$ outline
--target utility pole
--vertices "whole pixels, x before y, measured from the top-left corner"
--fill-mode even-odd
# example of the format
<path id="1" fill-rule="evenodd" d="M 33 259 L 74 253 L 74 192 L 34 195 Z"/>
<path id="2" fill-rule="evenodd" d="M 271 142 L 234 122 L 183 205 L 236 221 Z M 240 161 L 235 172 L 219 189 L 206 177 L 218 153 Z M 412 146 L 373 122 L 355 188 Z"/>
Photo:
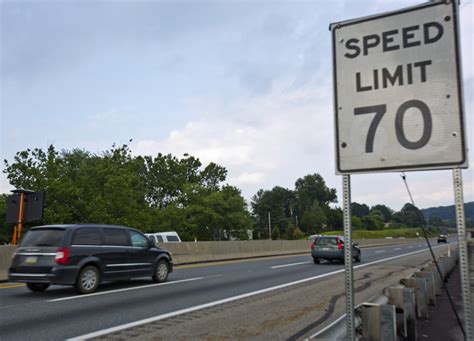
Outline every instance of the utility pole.
<path id="1" fill-rule="evenodd" d="M 272 239 L 271 234 L 272 230 L 271 232 L 271 215 L 269 211 L 268 213 L 268 217 L 269 233 L 269 239 Z"/>

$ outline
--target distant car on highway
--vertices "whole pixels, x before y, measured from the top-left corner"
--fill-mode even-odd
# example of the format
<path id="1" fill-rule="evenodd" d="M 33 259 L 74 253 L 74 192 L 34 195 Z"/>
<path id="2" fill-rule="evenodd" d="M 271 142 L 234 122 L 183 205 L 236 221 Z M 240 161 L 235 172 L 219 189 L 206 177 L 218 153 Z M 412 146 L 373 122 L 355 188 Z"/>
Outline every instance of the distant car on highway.
<path id="1" fill-rule="evenodd" d="M 106 281 L 130 279 L 137 277 L 151 276 L 154 282 L 166 282 L 169 273 L 173 271 L 173 261 L 170 253 L 153 245 L 145 235 L 137 230 L 127 227 L 108 225 L 91 225 L 53 225 L 34 227 L 27 233 L 16 250 L 12 258 L 12 264 L 9 270 L 9 281 L 26 283 L 29 290 L 37 292 L 46 290 L 51 284 L 66 285 L 73 285 L 80 294 L 94 293 L 100 283 Z"/>
<path id="2" fill-rule="evenodd" d="M 319 236 L 311 244 L 311 253 L 313 260 L 314 264 L 319 264 L 321 259 L 324 259 L 329 261 L 338 260 L 344 261 L 344 245 L 345 247 L 344 237 L 340 236 Z M 352 248 L 352 254 L 356 262 L 361 262 L 361 251 L 357 243 L 353 243 Z"/>
<path id="3" fill-rule="evenodd" d="M 443 234 L 440 234 L 438 237 L 437 241 L 439 242 L 437 243 L 447 243 L 447 239 L 448 239 L 447 235 Z"/>
<path id="4" fill-rule="evenodd" d="M 155 244 L 160 243 L 168 243 L 181 242 L 181 240 L 177 232 L 173 231 L 168 231 L 170 232 L 149 233 L 145 234 L 148 238 L 152 240 Z"/>

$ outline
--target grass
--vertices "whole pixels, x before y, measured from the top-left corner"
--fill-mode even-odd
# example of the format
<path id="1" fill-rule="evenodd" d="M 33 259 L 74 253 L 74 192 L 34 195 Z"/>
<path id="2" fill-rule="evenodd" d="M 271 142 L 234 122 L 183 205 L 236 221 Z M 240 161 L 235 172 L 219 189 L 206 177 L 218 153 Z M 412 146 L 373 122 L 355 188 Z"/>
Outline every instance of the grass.
<path id="1" fill-rule="evenodd" d="M 373 230 L 352 230 L 352 237 L 355 239 L 376 239 L 390 237 L 397 238 L 401 237 L 410 238 L 415 238 L 417 237 L 416 233 L 418 232 L 419 236 L 423 236 L 421 228 L 397 228 L 393 229 Z M 320 234 L 327 235 L 342 235 L 345 233 L 342 231 L 328 231 Z M 429 236 L 436 236 L 440 233 L 437 231 L 433 231 L 427 230 Z"/>

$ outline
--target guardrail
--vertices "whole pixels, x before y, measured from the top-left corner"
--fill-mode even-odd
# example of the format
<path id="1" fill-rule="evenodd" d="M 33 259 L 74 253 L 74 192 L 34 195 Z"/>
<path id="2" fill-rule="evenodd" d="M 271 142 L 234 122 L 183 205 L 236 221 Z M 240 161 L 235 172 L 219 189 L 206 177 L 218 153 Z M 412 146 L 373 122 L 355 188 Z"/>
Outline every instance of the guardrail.
<path id="1" fill-rule="evenodd" d="M 401 338 L 408 341 L 417 340 L 417 319 L 428 319 L 428 306 L 436 304 L 436 296 L 441 294 L 442 283 L 454 269 L 459 257 L 458 249 L 444 254 L 437 259 L 442 275 L 441 279 L 438 273 L 434 262 L 430 262 L 407 278 L 401 279 L 401 285 L 386 288 L 381 296 L 370 302 L 363 303 L 355 307 L 355 326 L 358 338 L 365 340 L 372 340 L 395 341 Z M 315 335 L 315 340 L 345 340 L 347 335 L 345 317 L 342 317 L 330 326 Z"/>
<path id="2" fill-rule="evenodd" d="M 170 243 L 163 243 L 159 246 L 169 250 L 172 254 L 175 265 L 228 260 L 273 256 L 309 253 L 310 240 L 251 240 L 249 241 L 216 241 L 194 242 Z M 7 280 L 7 272 L 10 265 L 12 255 L 16 247 L 14 246 L 0 246 L 0 281 Z M 415 241 L 412 239 L 362 239 L 356 240 L 361 248 L 400 244 L 404 244 Z"/>

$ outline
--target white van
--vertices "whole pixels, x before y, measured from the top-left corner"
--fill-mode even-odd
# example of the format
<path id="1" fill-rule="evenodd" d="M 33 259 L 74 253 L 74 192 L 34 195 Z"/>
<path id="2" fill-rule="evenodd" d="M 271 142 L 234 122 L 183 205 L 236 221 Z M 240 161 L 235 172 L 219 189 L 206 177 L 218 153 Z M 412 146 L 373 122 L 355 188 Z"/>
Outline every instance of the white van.
<path id="1" fill-rule="evenodd" d="M 154 240 L 155 244 L 160 243 L 181 242 L 181 240 L 177 232 L 173 231 L 168 231 L 170 232 L 160 232 L 158 233 L 144 234 L 148 237 L 153 239 Z"/>

